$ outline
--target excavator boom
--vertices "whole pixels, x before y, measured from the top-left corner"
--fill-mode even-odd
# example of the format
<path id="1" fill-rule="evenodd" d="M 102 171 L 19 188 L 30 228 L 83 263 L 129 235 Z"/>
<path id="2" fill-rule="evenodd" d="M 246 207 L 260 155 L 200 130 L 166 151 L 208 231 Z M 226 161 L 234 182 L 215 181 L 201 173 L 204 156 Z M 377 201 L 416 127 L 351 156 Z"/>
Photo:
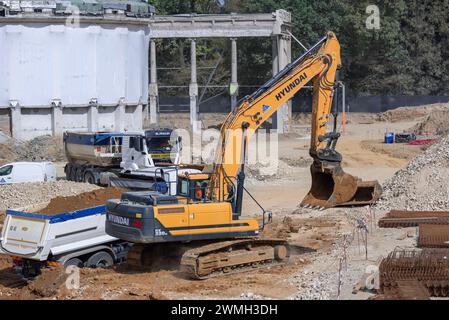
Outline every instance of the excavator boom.
<path id="1" fill-rule="evenodd" d="M 309 82 L 313 82 L 312 130 L 311 137 L 310 154 L 314 160 L 311 167 L 312 183 L 311 189 L 301 204 L 305 206 L 319 209 L 328 208 L 340 205 L 355 205 L 371 203 L 379 198 L 381 191 L 380 185 L 376 181 L 370 182 L 363 182 L 356 177 L 346 174 L 341 167 L 342 156 L 335 150 L 336 143 L 340 135 L 336 130 L 336 122 L 332 131 L 328 132 L 329 122 L 337 117 L 337 109 L 332 114 L 332 108 L 336 91 L 336 80 L 337 70 L 341 67 L 340 45 L 334 33 L 330 32 L 304 54 L 293 62 L 254 93 L 248 97 L 232 112 L 228 116 L 221 129 L 221 141 L 212 173 L 209 194 L 209 198 L 220 201 L 234 200 L 236 214 L 241 208 L 241 192 L 239 192 L 239 184 L 243 184 L 244 174 L 241 178 L 243 168 L 245 147 L 253 133 L 282 106 Z M 242 132 L 239 136 L 236 132 Z"/>

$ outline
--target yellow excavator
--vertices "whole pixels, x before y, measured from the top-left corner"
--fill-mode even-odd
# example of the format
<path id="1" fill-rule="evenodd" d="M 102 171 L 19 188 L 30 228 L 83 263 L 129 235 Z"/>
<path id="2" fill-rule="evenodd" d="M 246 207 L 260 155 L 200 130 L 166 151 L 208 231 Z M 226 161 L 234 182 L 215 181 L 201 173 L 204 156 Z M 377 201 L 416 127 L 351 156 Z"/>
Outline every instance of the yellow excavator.
<path id="1" fill-rule="evenodd" d="M 222 126 L 220 140 L 214 164 L 206 167 L 199 173 L 179 173 L 176 196 L 169 196 L 154 192 L 125 192 L 120 199 L 112 199 L 107 202 L 106 234 L 134 243 L 128 255 L 128 265 L 136 267 L 148 265 L 157 256 L 168 255 L 175 249 L 183 248 L 180 257 L 181 269 L 197 280 L 214 276 L 285 263 L 290 255 L 290 248 L 285 240 L 263 238 L 263 230 L 267 220 L 271 215 L 263 210 L 262 220 L 241 218 L 245 175 L 244 170 L 247 145 L 252 134 L 297 92 L 309 82 L 313 81 L 313 104 L 310 154 L 314 160 L 311 166 L 312 187 L 300 205 L 317 209 L 323 209 L 341 205 L 355 205 L 371 203 L 379 198 L 381 189 L 377 181 L 363 182 L 357 178 L 344 172 L 341 167 L 342 156 L 334 149 L 340 134 L 336 131 L 337 104 L 333 98 L 337 88 L 336 75 L 341 64 L 339 43 L 334 33 L 329 32 L 325 37 L 241 103 L 236 109 L 229 114 Z M 327 132 L 328 125 L 334 119 L 333 131 Z"/>

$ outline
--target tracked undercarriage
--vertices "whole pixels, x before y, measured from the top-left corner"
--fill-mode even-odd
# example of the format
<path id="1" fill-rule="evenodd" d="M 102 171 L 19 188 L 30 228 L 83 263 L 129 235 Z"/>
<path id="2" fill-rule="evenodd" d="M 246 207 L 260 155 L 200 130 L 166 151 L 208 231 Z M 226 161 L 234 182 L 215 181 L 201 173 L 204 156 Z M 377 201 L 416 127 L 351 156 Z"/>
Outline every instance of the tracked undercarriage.
<path id="1" fill-rule="evenodd" d="M 177 250 L 172 250 L 172 256 L 177 255 L 180 262 L 180 270 L 192 279 L 206 279 L 218 276 L 243 272 L 263 268 L 285 264 L 290 256 L 290 249 L 287 241 L 276 239 L 261 239 L 246 238 L 234 240 L 213 242 L 206 244 L 191 243 L 186 245 L 177 243 L 171 245 L 173 249 L 177 245 Z M 159 247 L 155 245 L 135 244 L 128 255 L 128 265 L 135 269 L 151 267 L 159 255 L 159 251 L 166 251 L 164 256 L 167 256 L 168 247 Z"/>

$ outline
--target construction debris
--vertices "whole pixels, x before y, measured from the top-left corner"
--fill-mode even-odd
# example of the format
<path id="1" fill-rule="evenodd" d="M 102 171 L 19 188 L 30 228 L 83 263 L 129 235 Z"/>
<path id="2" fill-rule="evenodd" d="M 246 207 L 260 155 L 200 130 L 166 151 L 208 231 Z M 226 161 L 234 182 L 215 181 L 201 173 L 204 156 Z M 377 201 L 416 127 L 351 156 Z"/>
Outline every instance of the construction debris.
<path id="1" fill-rule="evenodd" d="M 447 186 L 449 179 L 449 136 L 446 136 L 437 143 L 428 148 L 425 152 L 415 158 L 404 168 L 400 170 L 390 179 L 383 184 L 383 195 L 375 208 L 382 210 L 390 210 L 394 208 L 403 208 L 407 210 L 425 210 L 429 211 L 440 210 L 446 210 L 449 206 L 449 189 Z"/>

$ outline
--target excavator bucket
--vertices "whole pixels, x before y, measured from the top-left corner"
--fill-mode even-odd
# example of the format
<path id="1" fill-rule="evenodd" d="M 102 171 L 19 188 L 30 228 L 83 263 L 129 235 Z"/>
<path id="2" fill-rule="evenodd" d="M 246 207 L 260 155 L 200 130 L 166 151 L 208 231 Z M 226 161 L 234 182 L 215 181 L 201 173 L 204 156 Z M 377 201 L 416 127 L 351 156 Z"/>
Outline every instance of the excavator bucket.
<path id="1" fill-rule="evenodd" d="M 312 185 L 310 190 L 301 203 L 302 207 L 318 209 L 324 209 L 339 206 L 354 206 L 371 204 L 380 198 L 382 191 L 380 184 L 376 181 L 363 181 L 352 175 L 345 173 L 341 167 L 340 163 L 329 163 L 323 164 L 314 162 L 311 166 Z"/>

